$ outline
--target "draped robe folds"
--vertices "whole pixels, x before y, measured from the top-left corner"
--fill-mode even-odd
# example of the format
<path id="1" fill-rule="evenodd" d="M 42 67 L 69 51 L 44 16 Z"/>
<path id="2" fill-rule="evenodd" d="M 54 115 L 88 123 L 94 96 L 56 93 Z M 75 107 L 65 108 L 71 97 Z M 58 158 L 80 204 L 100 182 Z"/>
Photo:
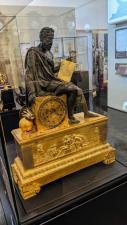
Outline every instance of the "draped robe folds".
<path id="1" fill-rule="evenodd" d="M 25 62 L 26 74 L 25 78 L 26 88 L 26 95 L 27 105 L 30 106 L 34 103 L 35 97 L 40 96 L 52 95 L 67 94 L 71 91 L 77 91 L 77 94 L 76 103 L 83 103 L 85 100 L 82 90 L 75 85 L 71 82 L 66 82 L 62 80 L 55 76 L 55 71 L 52 53 L 48 51 L 47 53 L 43 53 L 40 49 L 39 45 L 38 47 L 33 47 L 29 49 L 26 55 Z"/>

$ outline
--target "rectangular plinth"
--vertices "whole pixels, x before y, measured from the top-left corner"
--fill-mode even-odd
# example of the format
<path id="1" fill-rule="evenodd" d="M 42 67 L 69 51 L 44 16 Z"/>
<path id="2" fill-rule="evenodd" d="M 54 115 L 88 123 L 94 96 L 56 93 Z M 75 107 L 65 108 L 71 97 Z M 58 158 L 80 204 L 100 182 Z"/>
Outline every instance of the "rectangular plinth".
<path id="1" fill-rule="evenodd" d="M 45 164 L 64 157 L 68 155 L 72 155 L 81 151 L 86 151 L 96 146 L 100 146 L 101 145 L 106 144 L 107 128 L 107 117 L 101 115 L 95 114 L 98 116 L 84 119 L 82 113 L 78 114 L 77 113 L 77 117 L 80 121 L 80 123 L 76 125 L 69 125 L 63 129 L 57 128 L 49 130 L 45 132 L 36 132 L 28 135 L 30 136 L 23 137 L 20 129 L 13 130 L 12 133 L 15 139 L 17 146 L 18 157 L 20 158 L 23 164 L 26 169 L 34 168 L 40 165 Z"/>

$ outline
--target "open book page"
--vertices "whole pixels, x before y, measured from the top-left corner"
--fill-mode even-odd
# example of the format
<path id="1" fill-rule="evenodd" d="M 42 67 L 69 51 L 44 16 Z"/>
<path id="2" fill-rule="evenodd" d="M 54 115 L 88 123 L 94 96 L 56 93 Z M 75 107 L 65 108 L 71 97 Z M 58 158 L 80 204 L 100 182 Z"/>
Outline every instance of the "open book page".
<path id="1" fill-rule="evenodd" d="M 69 82 L 71 79 L 73 73 L 75 69 L 76 63 L 63 59 L 62 58 L 60 69 L 58 74 L 58 78 L 59 78 L 65 81 Z"/>

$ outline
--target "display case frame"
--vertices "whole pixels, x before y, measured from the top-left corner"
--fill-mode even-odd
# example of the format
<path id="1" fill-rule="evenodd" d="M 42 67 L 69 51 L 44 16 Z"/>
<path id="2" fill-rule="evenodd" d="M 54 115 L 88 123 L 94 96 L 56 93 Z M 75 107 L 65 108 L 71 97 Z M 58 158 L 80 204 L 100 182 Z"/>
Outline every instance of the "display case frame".
<path id="1" fill-rule="evenodd" d="M 127 27 L 121 27 L 123 28 L 116 29 L 115 32 L 115 58 L 118 59 L 127 58 L 127 44 L 125 40 L 125 37 L 127 41 Z M 123 44 L 125 49 L 126 50 L 121 50 L 117 49 L 119 45 L 119 48 L 123 48 Z M 123 33 L 124 32 L 126 33 Z"/>
<path id="2" fill-rule="evenodd" d="M 5 189 L 4 189 L 7 193 L 7 197 L 10 207 L 13 212 L 14 221 L 16 221 L 16 225 L 34 225 L 53 224 L 51 223 L 59 224 L 59 218 L 65 218 L 64 223 L 66 220 L 66 225 L 69 220 L 71 225 L 77 223 L 77 220 L 74 221 L 73 217 L 77 209 L 82 207 L 84 205 L 88 205 L 89 202 L 99 198 L 112 190 L 118 188 L 122 184 L 126 183 L 127 175 L 126 166 L 122 165 L 119 160 L 111 166 L 106 166 L 101 163 L 82 170 L 67 176 L 51 183 L 42 188 L 42 189 L 38 195 L 30 199 L 26 200 L 23 199 L 15 182 L 13 176 L 11 166 L 17 154 L 17 151 L 13 136 L 12 137 L 11 131 L 19 126 L 19 111 L 20 107 L 16 105 L 16 109 L 5 112 L 0 112 L 0 136 L 1 142 L 0 155 L 5 169 L 1 170 L 2 171 L 1 176 L 5 185 Z M 22 55 L 21 47 L 21 43 L 25 44 L 30 42 L 21 42 L 20 37 L 21 33 L 18 26 L 17 19 L 13 25 L 15 26 L 10 26 L 10 30 L 8 34 L 10 38 L 10 43 L 12 44 L 13 39 L 16 35 L 14 46 L 9 46 L 9 48 L 14 47 L 14 51 L 10 52 L 13 68 L 13 75 L 15 71 L 18 72 L 19 77 L 14 76 L 12 82 L 16 87 L 21 84 L 24 80 L 24 73 L 23 63 L 21 59 Z M 65 56 L 64 51 L 62 46 L 65 46 L 64 41 L 68 40 L 74 42 L 75 48 L 74 50 L 77 50 L 76 43 L 77 38 L 83 39 L 87 36 L 81 37 L 70 36 L 71 31 L 66 37 L 62 36 L 59 40 L 60 40 L 60 51 L 58 51 L 56 55 L 60 60 L 64 55 L 67 59 L 69 50 L 68 47 Z M 89 90 L 89 80 L 88 67 L 85 72 L 82 68 L 81 74 L 85 77 L 84 82 L 86 81 L 85 85 L 82 88 L 84 92 Z M 88 57 L 88 44 L 87 47 L 86 52 L 82 51 L 82 48 L 80 48 L 79 55 L 86 54 Z M 21 74 L 19 73 L 17 65 L 19 61 L 21 65 Z M 71 212 L 73 212 L 73 216 L 68 220 L 67 215 L 71 215 Z M 38 44 L 35 38 L 31 43 Z M 94 209 L 91 208 L 91 214 L 94 215 Z M 85 216 L 84 215 L 81 210 L 81 217 Z M 15 60 L 18 54 L 18 58 L 19 57 L 17 61 Z M 78 76 L 80 72 L 79 70 L 77 76 Z M 23 16 L 21 20 L 22 23 Z M 78 210 L 76 212 L 78 215 Z"/>

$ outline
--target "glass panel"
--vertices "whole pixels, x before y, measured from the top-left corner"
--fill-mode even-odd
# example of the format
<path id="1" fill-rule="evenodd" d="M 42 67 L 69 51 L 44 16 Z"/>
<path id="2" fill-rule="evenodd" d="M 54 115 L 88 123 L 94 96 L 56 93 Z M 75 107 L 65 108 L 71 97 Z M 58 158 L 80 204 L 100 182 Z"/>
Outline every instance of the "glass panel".
<path id="1" fill-rule="evenodd" d="M 17 0 L 19 1 L 13 0 L 1 0 L 0 3 L 0 16 L 7 17 L 8 21 L 9 19 L 9 17 L 15 16 L 27 6 L 32 0 Z"/>
<path id="2" fill-rule="evenodd" d="M 2 31 L 1 34 L 2 38 L 1 45 L 2 52 L 1 59 L 1 73 L 4 73 L 6 77 L 5 82 L 5 84 L 7 84 L 11 86 L 14 90 L 20 86 L 22 84 L 23 70 L 21 56 L 21 52 L 19 44 L 19 39 L 16 21 L 14 18 Z M 2 86 L 2 83 L 1 84 Z"/>
<path id="3" fill-rule="evenodd" d="M 71 177 L 66 177 L 43 187 L 36 196 L 27 200 L 24 200 L 20 193 L 24 188 L 21 183 L 21 189 L 20 192 L 18 186 L 14 180 L 15 174 L 12 170 L 12 165 L 16 159 L 17 155 L 24 163 L 24 158 L 20 150 L 16 140 L 14 142 L 14 137 L 11 132 L 19 127 L 19 111 L 21 107 L 18 96 L 24 97 L 22 90 L 25 86 L 25 72 L 24 63 L 27 50 L 32 46 L 37 46 L 39 43 L 39 33 L 42 27 L 48 26 L 49 27 L 53 27 L 55 31 L 55 36 L 52 51 L 55 64 L 59 63 L 61 59 L 70 57 L 70 51 L 76 51 L 77 64 L 84 65 L 75 72 L 86 71 L 88 67 L 87 62 L 87 38 L 83 37 L 75 38 L 75 30 L 74 11 L 67 12 L 66 14 L 61 14 L 64 12 L 57 9 L 60 15 L 56 16 L 41 16 L 42 11 L 37 8 L 29 7 L 23 10 L 9 23 L 5 27 L 0 34 L 2 37 L 1 47 L 2 51 L 1 64 L 1 73 L 6 75 L 4 84 L 1 83 L 1 91 L 2 95 L 6 95 L 5 99 L 10 98 L 11 100 L 10 108 L 5 108 L 1 114 L 1 126 L 3 130 L 2 136 L 5 141 L 5 152 L 7 156 L 7 161 L 9 169 L 9 176 L 12 182 L 12 186 L 14 205 L 17 206 L 17 212 L 21 223 L 35 217 L 59 206 L 68 201 L 68 199 L 72 199 L 82 193 L 84 185 L 86 185 L 86 181 L 82 179 L 83 173 L 79 171 L 76 183 L 74 182 L 76 174 Z M 26 148 L 25 150 L 28 154 L 28 165 L 31 161 L 29 156 L 30 151 Z M 36 143 L 40 152 L 40 159 L 42 152 L 39 143 Z M 28 193 L 33 190 L 34 184 L 28 189 Z M 50 9 L 47 13 L 51 13 Z M 81 74 L 85 77 L 85 73 Z M 86 81 L 85 85 L 89 85 Z M 86 73 L 88 82 L 88 72 L 87 75 Z M 37 81 L 34 79 L 33 83 Z M 21 135 L 24 135 L 24 131 Z M 84 89 L 87 88 L 83 86 Z M 26 171 L 28 170 L 24 167 Z M 20 183 L 19 180 L 16 181 Z M 79 76 L 79 74 L 75 76 Z"/>
<path id="4" fill-rule="evenodd" d="M 78 37 L 75 39 L 76 43 L 77 60 L 77 61 L 80 65 L 80 70 L 83 71 L 87 71 L 89 70 L 88 65 L 88 37 L 84 37 L 86 36 L 82 37 Z"/>

